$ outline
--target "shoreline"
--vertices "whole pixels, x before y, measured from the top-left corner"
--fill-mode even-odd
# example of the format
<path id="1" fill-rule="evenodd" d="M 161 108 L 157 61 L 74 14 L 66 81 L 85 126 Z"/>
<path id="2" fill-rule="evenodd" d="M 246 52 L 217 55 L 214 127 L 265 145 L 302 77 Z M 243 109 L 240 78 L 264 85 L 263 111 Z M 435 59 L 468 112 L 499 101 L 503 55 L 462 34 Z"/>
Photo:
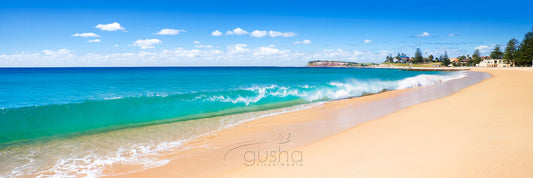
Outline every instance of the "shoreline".
<path id="1" fill-rule="evenodd" d="M 533 155 L 533 145 L 530 141 L 533 136 L 533 121 L 528 111 L 533 105 L 533 96 L 527 89 L 533 87 L 533 70 L 491 69 L 474 69 L 478 71 L 490 73 L 493 77 L 466 88 L 449 96 L 416 105 L 375 120 L 369 121 L 335 135 L 300 148 L 306 155 L 305 166 L 301 168 L 279 167 L 249 167 L 228 172 L 224 177 L 272 177 L 276 176 L 293 177 L 322 177 L 326 176 L 343 177 L 356 175 L 363 177 L 484 177 L 488 176 L 501 177 L 533 177 L 532 163 Z"/>
<path id="2" fill-rule="evenodd" d="M 104 174 L 120 177 L 169 176 L 196 176 L 203 177 L 223 174 L 236 169 L 241 169 L 244 165 L 240 154 L 251 147 L 242 148 L 228 155 L 227 150 L 231 150 L 235 147 L 258 142 L 265 143 L 257 145 L 259 149 L 271 149 L 277 147 L 284 150 L 291 150 L 304 147 L 370 120 L 376 119 L 418 103 L 425 102 L 454 93 L 457 87 L 464 88 L 472 84 L 464 83 L 457 86 L 448 86 L 449 92 L 442 95 L 433 93 L 445 85 L 450 85 L 454 80 L 430 86 L 398 90 L 394 90 L 368 96 L 325 102 L 323 106 L 271 116 L 243 123 L 233 127 L 224 129 L 211 134 L 194 139 L 184 146 L 192 149 L 164 156 L 164 159 L 172 160 L 167 164 L 161 167 L 151 168 L 130 173 L 131 167 L 106 170 Z M 277 144 L 280 138 L 290 137 L 290 143 L 282 145 Z M 378 108 L 391 105 L 391 103 L 400 103 L 384 112 Z M 355 121 L 348 118 L 354 115 L 359 116 Z M 204 171 L 209 167 L 211 171 Z M 427 98 L 431 96 L 436 98 Z M 313 130 L 312 134 L 309 130 Z"/>

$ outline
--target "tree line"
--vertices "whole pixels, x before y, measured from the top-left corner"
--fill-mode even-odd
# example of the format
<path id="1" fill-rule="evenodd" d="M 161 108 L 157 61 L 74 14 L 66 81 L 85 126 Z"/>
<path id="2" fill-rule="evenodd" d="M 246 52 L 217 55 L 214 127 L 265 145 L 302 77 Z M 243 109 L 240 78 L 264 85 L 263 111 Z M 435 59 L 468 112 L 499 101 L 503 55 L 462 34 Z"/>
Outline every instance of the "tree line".
<path id="1" fill-rule="evenodd" d="M 509 64 L 513 63 L 517 66 L 531 66 L 533 62 L 533 27 L 530 32 L 529 32 L 524 35 L 524 39 L 520 42 L 514 38 L 510 39 L 507 44 L 504 52 L 501 51 L 501 47 L 497 44 L 491 52 L 489 57 L 492 59 L 504 59 L 505 63 Z M 428 57 L 424 57 L 422 53 L 420 48 L 417 48 L 414 57 L 407 57 L 408 60 L 402 60 L 402 55 L 404 59 L 405 59 L 406 53 L 400 53 L 395 57 L 389 54 L 386 58 L 385 63 L 401 62 L 402 63 L 431 63 L 440 62 L 444 66 L 448 66 L 449 64 L 453 64 L 455 66 L 473 66 L 480 63 L 482 61 L 482 57 L 479 49 L 475 49 L 474 53 L 470 56 L 471 55 L 463 55 L 457 57 L 457 62 L 452 63 L 448 55 L 446 50 L 444 54 L 437 57 L 430 55 Z"/>
<path id="2" fill-rule="evenodd" d="M 532 65 L 533 57 L 533 27 L 530 32 L 529 32 L 524 35 L 524 39 L 520 43 L 514 38 L 508 41 L 505 52 L 503 55 L 503 59 L 508 63 L 514 63 L 516 67 L 517 66 L 530 66 Z"/>

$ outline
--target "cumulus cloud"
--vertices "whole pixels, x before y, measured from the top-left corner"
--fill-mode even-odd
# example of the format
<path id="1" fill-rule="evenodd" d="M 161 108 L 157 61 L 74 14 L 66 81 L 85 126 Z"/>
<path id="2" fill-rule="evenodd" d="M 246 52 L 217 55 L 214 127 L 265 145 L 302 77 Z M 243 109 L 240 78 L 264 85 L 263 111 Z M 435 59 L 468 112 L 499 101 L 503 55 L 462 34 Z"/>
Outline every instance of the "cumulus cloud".
<path id="1" fill-rule="evenodd" d="M 257 30 L 253 31 L 250 35 L 250 36 L 258 38 L 265 37 L 267 35 L 267 31 L 264 31 Z"/>
<path id="2" fill-rule="evenodd" d="M 115 22 L 114 23 L 106 24 L 99 24 L 94 27 L 97 28 L 101 30 L 108 31 L 115 31 L 120 30 L 125 31 L 125 28 L 120 25 L 119 23 Z"/>
<path id="3" fill-rule="evenodd" d="M 453 33 L 450 33 L 446 36 L 451 37 L 457 36 L 457 35 Z"/>
<path id="4" fill-rule="evenodd" d="M 243 53 L 251 50 L 247 49 L 249 48 L 245 48 L 249 45 L 245 44 L 236 44 L 234 45 L 230 45 L 226 48 L 228 48 L 228 52 L 234 54 Z"/>
<path id="5" fill-rule="evenodd" d="M 74 33 L 76 34 L 71 35 L 77 37 L 82 37 L 86 38 L 91 37 L 100 37 L 100 36 L 94 33 L 80 33 L 82 34 L 78 33 Z"/>
<path id="6" fill-rule="evenodd" d="M 119 45 L 117 44 L 115 44 L 114 47 L 119 47 Z"/>
<path id="7" fill-rule="evenodd" d="M 253 37 L 260 38 L 267 36 L 274 37 L 292 37 L 296 36 L 296 33 L 292 32 L 283 32 L 268 30 L 270 31 L 264 30 L 255 30 L 250 33 L 243 29 L 238 27 L 232 30 L 226 31 L 225 35 L 244 35 L 248 34 Z M 217 30 L 211 34 L 214 36 L 221 36 L 222 34 L 221 32 Z"/>
<path id="8" fill-rule="evenodd" d="M 430 36 L 430 33 L 426 32 L 424 32 L 420 34 L 419 33 L 418 37 L 426 37 Z"/>
<path id="9" fill-rule="evenodd" d="M 364 40 L 363 43 L 367 44 L 372 42 L 373 41 L 366 39 L 368 40 Z"/>
<path id="10" fill-rule="evenodd" d="M 481 45 L 483 46 L 478 46 L 474 48 L 480 51 L 480 53 L 487 53 L 491 51 L 492 49 L 493 48 L 485 45 Z"/>
<path id="11" fill-rule="evenodd" d="M 51 50 L 45 50 L 41 51 L 44 55 L 51 56 L 63 55 L 67 55 L 70 54 L 70 50 L 66 49 L 61 49 L 59 50 L 55 50 L 57 51 Z"/>
<path id="12" fill-rule="evenodd" d="M 223 35 L 222 32 L 221 32 L 218 30 L 215 31 L 210 34 L 213 36 L 222 36 Z"/>
<path id="13" fill-rule="evenodd" d="M 87 42 L 93 43 L 97 42 L 101 42 L 101 40 L 99 39 L 93 39 L 95 40 L 90 40 Z"/>
<path id="14" fill-rule="evenodd" d="M 244 35 L 248 34 L 248 32 L 238 27 L 239 28 L 236 28 L 231 31 L 227 31 L 226 34 L 227 35 Z"/>
<path id="15" fill-rule="evenodd" d="M 354 56 L 359 57 L 366 56 L 370 56 L 374 54 L 372 52 L 368 52 L 356 50 L 352 52 Z M 382 54 L 382 52 L 378 53 L 381 54 Z"/>
<path id="16" fill-rule="evenodd" d="M 263 46 L 256 49 L 254 49 L 253 54 L 255 56 L 265 56 L 280 55 L 285 53 L 289 53 L 291 51 L 289 50 L 280 50 L 273 47 L 275 46 L 271 46 L 265 47 Z"/>
<path id="17" fill-rule="evenodd" d="M 310 44 L 313 42 L 311 40 L 305 39 L 301 41 L 295 41 L 294 44 Z"/>
<path id="18" fill-rule="evenodd" d="M 142 40 L 140 39 L 136 41 L 130 46 L 137 46 L 141 48 L 142 49 L 156 48 L 154 46 L 155 44 L 159 44 L 163 42 L 162 41 L 158 39 L 148 39 Z"/>
<path id="19" fill-rule="evenodd" d="M 209 45 L 195 45 L 196 48 L 213 48 L 213 46 Z"/>
<path id="20" fill-rule="evenodd" d="M 201 42 L 197 41 L 193 41 L 194 44 L 201 44 Z"/>
<path id="21" fill-rule="evenodd" d="M 286 32 L 272 31 L 272 30 L 268 32 L 268 35 L 271 37 L 292 37 L 296 36 L 296 33 L 292 32 Z"/>
<path id="22" fill-rule="evenodd" d="M 161 30 L 155 34 L 159 35 L 177 35 L 181 32 L 186 32 L 185 30 L 179 29 L 163 29 Z"/>

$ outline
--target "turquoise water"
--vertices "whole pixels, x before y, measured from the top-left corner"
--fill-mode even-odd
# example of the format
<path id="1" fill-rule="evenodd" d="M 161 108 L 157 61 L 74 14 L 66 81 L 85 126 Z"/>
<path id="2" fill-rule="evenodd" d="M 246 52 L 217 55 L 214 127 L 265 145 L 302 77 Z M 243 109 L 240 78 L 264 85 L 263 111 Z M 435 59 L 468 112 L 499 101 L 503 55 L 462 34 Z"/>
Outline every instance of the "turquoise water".
<path id="1" fill-rule="evenodd" d="M 314 102 L 358 96 L 367 93 L 375 93 L 386 90 L 419 86 L 442 80 L 454 73 L 436 72 L 412 72 L 389 69 L 318 68 L 239 67 L 169 67 L 167 68 L 9 68 L 0 69 L 0 137 L 0 143 L 10 143 L 44 137 L 58 136 L 136 126 L 195 119 L 255 111 L 260 111 Z M 428 75 L 441 76 L 441 78 L 412 78 L 423 74 Z"/>
<path id="2" fill-rule="evenodd" d="M 37 176 L 76 177 L 109 175 L 102 171 L 117 166 L 122 168 L 126 165 L 141 169 L 165 165 L 169 160 L 157 157 L 165 153 L 187 149 L 183 144 L 194 138 L 250 120 L 316 106 L 325 101 L 359 96 L 389 90 L 431 85 L 467 76 L 462 72 L 417 72 L 388 69 L 326 68 L 237 67 L 167 67 L 163 68 L 0 68 L 0 177 Z"/>

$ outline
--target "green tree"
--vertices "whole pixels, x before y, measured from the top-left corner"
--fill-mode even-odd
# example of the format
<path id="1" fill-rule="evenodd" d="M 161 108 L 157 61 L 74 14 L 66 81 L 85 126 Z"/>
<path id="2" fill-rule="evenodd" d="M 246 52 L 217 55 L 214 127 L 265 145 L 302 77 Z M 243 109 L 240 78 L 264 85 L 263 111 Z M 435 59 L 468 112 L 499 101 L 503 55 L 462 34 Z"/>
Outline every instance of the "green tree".
<path id="1" fill-rule="evenodd" d="M 473 59 L 480 58 L 480 53 L 479 49 L 476 49 L 473 54 L 472 57 Z"/>
<path id="2" fill-rule="evenodd" d="M 456 57 L 458 58 L 457 65 L 463 66 L 462 62 L 465 61 L 468 63 L 468 59 L 467 61 L 468 58 L 465 56 L 464 55 Z"/>
<path id="3" fill-rule="evenodd" d="M 423 60 L 422 52 L 421 52 L 420 48 L 417 48 L 415 53 L 414 62 L 415 63 L 421 63 Z"/>
<path id="4" fill-rule="evenodd" d="M 428 61 L 431 62 L 433 62 L 434 56 L 433 55 L 429 55 L 428 57 Z"/>
<path id="5" fill-rule="evenodd" d="M 491 52 L 490 57 L 493 59 L 501 59 L 503 57 L 503 53 L 501 52 L 500 47 L 499 45 L 496 45 L 495 49 Z"/>
<path id="6" fill-rule="evenodd" d="M 472 65 L 479 64 L 481 61 L 480 53 L 479 49 L 476 49 L 473 54 L 472 57 Z"/>
<path id="7" fill-rule="evenodd" d="M 392 54 L 391 54 L 387 56 L 386 57 L 385 63 L 392 63 L 394 58 L 393 59 Z"/>
<path id="8" fill-rule="evenodd" d="M 448 56 L 447 51 L 445 51 L 445 54 L 440 57 L 441 61 L 442 61 L 442 65 L 446 67 L 447 66 L 450 64 L 450 60 Z"/>
<path id="9" fill-rule="evenodd" d="M 504 54 L 503 58 L 505 59 L 506 63 L 514 62 L 516 55 L 517 51 L 517 47 L 518 41 L 514 38 L 512 38 L 507 44 Z"/>
<path id="10" fill-rule="evenodd" d="M 516 65 L 521 66 L 531 66 L 533 58 L 533 27 L 532 30 L 524 35 L 524 38 L 521 43 L 518 49 L 516 59 Z"/>

